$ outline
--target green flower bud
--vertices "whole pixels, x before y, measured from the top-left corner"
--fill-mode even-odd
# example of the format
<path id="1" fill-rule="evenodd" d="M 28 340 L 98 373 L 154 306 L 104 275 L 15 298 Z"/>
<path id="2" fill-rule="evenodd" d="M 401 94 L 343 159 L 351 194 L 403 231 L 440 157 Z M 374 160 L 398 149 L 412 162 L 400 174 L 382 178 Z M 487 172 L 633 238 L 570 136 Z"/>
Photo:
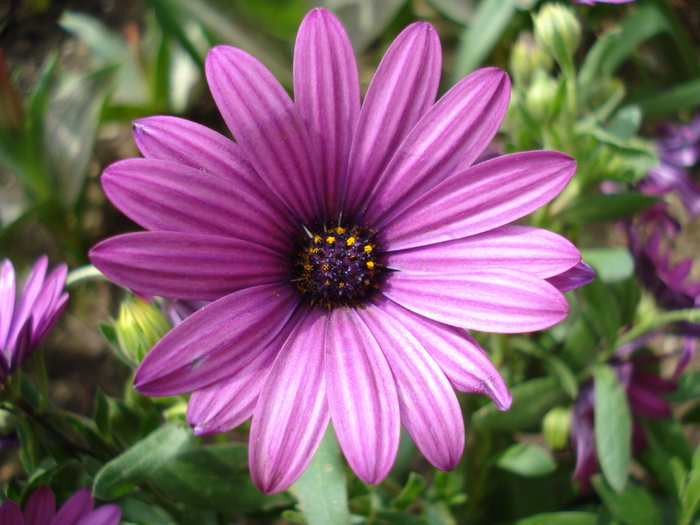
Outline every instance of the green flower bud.
<path id="1" fill-rule="evenodd" d="M 4 435 L 8 435 L 12 433 L 16 428 L 17 422 L 14 415 L 9 411 L 4 409 L 0 409 L 0 436 Z"/>
<path id="2" fill-rule="evenodd" d="M 529 88 L 526 93 L 525 101 L 526 107 L 530 115 L 536 120 L 541 123 L 548 121 L 552 113 L 553 105 L 558 89 L 558 82 L 542 71 L 537 71 Z"/>
<path id="3" fill-rule="evenodd" d="M 113 327 L 116 334 L 120 355 L 124 360 L 133 365 L 137 365 L 142 361 L 146 354 L 171 328 L 170 324 L 156 305 L 135 297 L 124 300 L 121 305 L 118 318 L 113 321 Z"/>
<path id="4" fill-rule="evenodd" d="M 547 4 L 542 7 L 537 15 L 533 15 L 534 33 L 537 41 L 561 66 L 565 71 L 573 67 L 573 56 L 578 48 L 581 38 L 581 26 L 572 9 L 561 4 Z"/>
<path id="5" fill-rule="evenodd" d="M 509 64 L 509 69 L 516 85 L 525 86 L 529 84 L 534 73 L 538 71 L 550 72 L 553 62 L 551 58 L 547 53 L 535 40 L 532 34 L 528 32 L 521 32 L 516 43 L 514 45 L 511 52 Z"/>
<path id="6" fill-rule="evenodd" d="M 555 407 L 548 412 L 544 418 L 543 423 L 543 434 L 545 441 L 550 448 L 554 450 L 560 450 L 565 448 L 568 444 L 572 417 L 570 408 L 559 407 Z"/>

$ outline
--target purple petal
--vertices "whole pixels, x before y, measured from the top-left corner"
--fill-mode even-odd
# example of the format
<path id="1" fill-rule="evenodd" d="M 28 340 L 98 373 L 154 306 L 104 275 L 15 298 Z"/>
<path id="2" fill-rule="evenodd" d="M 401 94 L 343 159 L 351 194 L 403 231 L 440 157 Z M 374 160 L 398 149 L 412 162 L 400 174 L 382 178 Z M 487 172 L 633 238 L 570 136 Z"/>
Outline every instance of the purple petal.
<path id="1" fill-rule="evenodd" d="M 312 312 L 298 324 L 282 349 L 271 369 L 256 408 L 251 427 L 249 461 L 253 481 L 262 492 L 269 494 L 284 490 L 297 480 L 311 460 L 328 425 L 329 417 L 324 369 L 324 341 L 327 328 L 327 314 L 321 309 Z"/>
<path id="2" fill-rule="evenodd" d="M 361 111 L 350 154 L 346 191 L 346 208 L 352 216 L 361 209 L 399 146 L 414 126 L 434 103 L 438 88 L 441 68 L 441 54 L 439 37 L 433 26 L 423 21 L 409 26 L 396 38 L 384 56 L 368 89 Z"/>
<path id="3" fill-rule="evenodd" d="M 511 406 L 512 396 L 498 371 L 493 365 L 484 351 L 474 339 L 464 330 L 436 322 L 411 312 L 391 301 L 384 301 L 381 306 L 382 310 L 392 317 L 407 329 L 429 353 L 445 374 L 454 388 L 460 391 L 485 395 L 491 397 L 500 410 L 506 410 Z"/>
<path id="4" fill-rule="evenodd" d="M 65 502 L 51 522 L 51 525 L 74 525 L 78 520 L 91 512 L 94 506 L 95 501 L 91 496 L 91 492 L 89 488 L 85 488 L 78 491 Z"/>
<path id="5" fill-rule="evenodd" d="M 24 513 L 24 525 L 48 525 L 56 510 L 56 501 L 53 491 L 48 487 L 44 486 L 37 489 L 31 494 L 26 503 Z"/>
<path id="6" fill-rule="evenodd" d="M 562 293 L 572 290 L 585 285 L 593 281 L 596 277 L 595 271 L 587 264 L 580 260 L 576 265 L 558 275 L 554 275 L 546 280 Z"/>
<path id="7" fill-rule="evenodd" d="M 384 258 L 385 265 L 390 268 L 415 273 L 461 273 L 490 268 L 503 268 L 520 270 L 535 276 L 545 278 L 557 275 L 570 269 L 579 262 L 581 257 L 575 246 L 564 237 L 543 229 L 520 226 L 507 225 L 479 234 L 460 239 L 386 254 Z"/>
<path id="8" fill-rule="evenodd" d="M 372 224 L 385 214 L 394 215 L 418 197 L 453 174 L 464 170 L 473 164 L 487 147 L 498 130 L 507 110 L 510 94 L 510 83 L 506 73 L 496 68 L 485 68 L 468 75 L 443 96 L 419 122 L 398 149 L 391 162 L 377 182 L 375 191 L 366 203 L 367 211 L 366 219 Z"/>
<path id="9" fill-rule="evenodd" d="M 0 506 L 0 522 L 4 525 L 24 525 L 21 509 L 17 503 L 8 499 L 3 502 Z"/>
<path id="10" fill-rule="evenodd" d="M 102 178 L 102 185 L 110 201 L 126 215 L 146 229 L 154 230 L 229 236 L 285 250 L 289 243 L 288 239 L 293 226 L 281 204 L 271 207 L 269 191 L 258 188 L 264 183 L 255 184 L 243 173 L 235 177 L 228 178 L 167 161 L 147 159 L 129 159 L 113 164 L 104 171 Z M 263 191 L 269 195 L 261 195 Z"/>
<path id="11" fill-rule="evenodd" d="M 449 382 L 435 361 L 405 327 L 384 311 L 382 305 L 377 306 L 373 305 L 358 312 L 380 345 L 392 370 L 399 398 L 402 423 L 422 453 L 432 465 L 441 470 L 451 470 L 458 464 L 464 447 L 464 426 L 458 401 Z"/>
<path id="12" fill-rule="evenodd" d="M 264 285 L 245 289 L 227 296 L 206 306 L 186 319 L 167 334 L 147 355 L 137 370 L 134 379 L 134 388 L 144 395 L 157 396 L 168 396 L 196 390 L 234 373 L 265 348 L 282 329 L 296 308 L 299 298 L 286 287 L 278 285 Z"/>
<path id="13" fill-rule="evenodd" d="M 209 52 L 206 62 L 206 75 L 211 92 L 223 117 L 248 160 L 273 192 L 302 222 L 307 223 L 318 217 L 318 178 L 311 154 L 312 148 L 306 127 L 296 107 L 283 88 L 270 72 L 256 59 L 241 50 L 225 46 L 217 46 Z"/>
<path id="14" fill-rule="evenodd" d="M 216 300 L 228 294 L 251 286 L 278 281 L 289 277 L 289 263 L 283 256 L 270 249 L 246 241 L 225 237 L 169 232 L 139 232 L 110 238 L 93 247 L 89 255 L 93 264 L 110 279 L 121 285 L 143 293 L 175 299 Z"/>
<path id="15" fill-rule="evenodd" d="M 14 314 L 11 328 L 7 340 L 9 344 L 16 339 L 20 331 L 24 327 L 29 316 L 31 315 L 32 307 L 43 286 L 49 259 L 45 256 L 41 256 L 37 261 L 31 270 L 30 275 L 25 285 Z"/>
<path id="16" fill-rule="evenodd" d="M 6 349 L 7 345 L 7 339 L 12 322 L 16 298 L 16 280 L 13 265 L 9 259 L 5 259 L 2 264 L 2 269 L 0 275 L 0 350 Z"/>
<path id="17" fill-rule="evenodd" d="M 672 413 L 671 407 L 657 395 L 650 391 L 642 385 L 630 384 L 627 389 L 627 394 L 630 404 L 630 408 L 634 413 L 648 418 L 657 419 L 664 419 L 670 416 Z"/>
<path id="18" fill-rule="evenodd" d="M 550 327 L 565 318 L 569 309 L 566 300 L 553 286 L 541 279 L 518 271 L 505 269 L 473 271 L 467 274 L 423 274 L 407 272 L 393 272 L 382 289 L 383 294 L 409 310 L 439 322 L 485 332 L 512 333 L 535 331 Z"/>
<path id="19" fill-rule="evenodd" d="M 118 525 L 121 518 L 121 510 L 119 506 L 114 504 L 108 504 L 100 507 L 78 521 L 75 525 Z"/>
<path id="20" fill-rule="evenodd" d="M 229 431 L 241 424 L 252 416 L 260 393 L 264 385 L 269 371 L 276 357 L 301 317 L 305 315 L 307 309 L 298 309 L 284 327 L 266 347 L 232 375 L 219 380 L 194 392 L 189 401 L 187 411 L 187 421 L 193 427 L 195 435 L 207 435 Z"/>
<path id="21" fill-rule="evenodd" d="M 338 211 L 344 182 L 351 143 L 360 110 L 360 94 L 358 72 L 352 47 L 344 28 L 336 17 L 325 9 L 316 8 L 306 16 L 299 30 L 294 51 L 294 85 L 295 103 L 309 131 L 311 142 L 323 176 L 319 179 L 324 216 L 328 217 Z"/>
<path id="22" fill-rule="evenodd" d="M 550 201 L 565 187 L 575 172 L 576 162 L 563 153 L 544 151 L 533 151 L 508 155 L 484 162 L 451 177 L 422 196 L 394 216 L 384 220 L 376 227 L 383 235 L 386 250 L 391 251 L 456 239 L 484 232 L 506 224 L 524 216 Z"/>
<path id="23" fill-rule="evenodd" d="M 371 484 L 379 483 L 388 473 L 394 462 L 398 450 L 400 430 L 400 417 L 397 393 L 391 370 L 383 353 L 374 336 L 355 310 L 351 308 L 335 308 L 330 314 L 326 344 L 325 363 L 329 406 L 334 429 L 341 447 L 353 471 L 364 481 Z"/>

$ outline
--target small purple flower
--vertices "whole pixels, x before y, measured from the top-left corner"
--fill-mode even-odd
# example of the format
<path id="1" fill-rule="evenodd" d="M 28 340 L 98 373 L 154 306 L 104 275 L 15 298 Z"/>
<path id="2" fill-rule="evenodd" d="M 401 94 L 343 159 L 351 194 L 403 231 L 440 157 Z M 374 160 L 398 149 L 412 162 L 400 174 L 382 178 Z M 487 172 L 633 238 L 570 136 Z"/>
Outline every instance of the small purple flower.
<path id="1" fill-rule="evenodd" d="M 41 487 L 33 492 L 28 499 L 23 513 L 17 503 L 11 500 L 7 500 L 0 505 L 0 524 L 5 525 L 118 525 L 121 518 L 121 510 L 118 505 L 111 504 L 105 505 L 93 510 L 95 501 L 91 496 L 89 487 L 78 491 L 65 502 L 56 513 L 56 506 L 55 497 L 50 487 Z"/>
<path id="2" fill-rule="evenodd" d="M 170 117 L 152 117 L 134 123 L 135 141 L 146 159 L 129 159 L 110 166 L 101 178 L 108 197 L 120 210 L 150 231 L 119 236 L 99 243 L 91 252 L 91 260 L 109 279 L 142 293 L 182 300 L 214 301 L 182 321 L 151 350 L 135 374 L 135 389 L 147 395 L 164 396 L 193 391 L 186 416 L 198 435 L 229 431 L 251 417 L 250 464 L 253 481 L 269 494 L 288 488 L 304 471 L 331 420 L 349 465 L 366 483 L 377 483 L 386 476 L 396 457 L 401 423 L 433 466 L 448 471 L 458 463 L 464 447 L 464 425 L 454 389 L 489 395 L 501 410 L 511 406 L 510 392 L 483 350 L 463 328 L 509 333 L 539 330 L 554 325 L 568 314 L 566 299 L 549 280 L 578 266 L 581 254 L 568 240 L 545 230 L 509 224 L 547 203 L 565 187 L 575 171 L 575 161 L 561 152 L 541 151 L 509 154 L 473 165 L 494 137 L 509 105 L 510 83 L 505 72 L 491 67 L 470 74 L 435 103 L 441 68 L 440 43 L 435 29 L 425 22 L 410 25 L 389 48 L 361 104 L 358 73 L 350 42 L 339 21 L 325 9 L 314 9 L 304 20 L 298 34 L 294 60 L 294 102 L 259 61 L 239 49 L 221 46 L 210 51 L 205 69 L 212 94 L 237 143 L 194 123 Z"/>
<path id="3" fill-rule="evenodd" d="M 43 340 L 53 327 L 66 306 L 68 294 L 63 291 L 67 272 L 66 264 L 58 265 L 47 277 L 48 258 L 42 255 L 32 269 L 23 291 L 16 305 L 16 281 L 14 269 L 10 260 L 5 259 L 2 264 L 0 279 L 0 385 L 25 361 Z"/>

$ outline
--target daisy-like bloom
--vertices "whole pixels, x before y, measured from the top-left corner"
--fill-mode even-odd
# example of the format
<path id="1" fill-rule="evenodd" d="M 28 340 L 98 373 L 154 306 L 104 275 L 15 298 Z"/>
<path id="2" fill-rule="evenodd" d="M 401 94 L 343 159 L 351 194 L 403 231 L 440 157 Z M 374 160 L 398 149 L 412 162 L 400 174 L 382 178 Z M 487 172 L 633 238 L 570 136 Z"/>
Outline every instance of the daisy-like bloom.
<path id="1" fill-rule="evenodd" d="M 228 431 L 252 416 L 249 468 L 259 489 L 270 494 L 288 488 L 304 471 L 331 420 L 348 463 L 362 480 L 375 484 L 384 478 L 395 460 L 402 423 L 426 458 L 438 469 L 454 469 L 464 448 L 464 425 L 454 389 L 490 395 L 500 409 L 508 409 L 512 399 L 500 375 L 465 328 L 498 332 L 526 332 L 550 327 L 565 318 L 569 308 L 560 291 L 546 280 L 573 269 L 582 257 L 566 239 L 545 230 L 509 224 L 548 202 L 564 188 L 575 171 L 575 162 L 563 153 L 542 151 L 504 155 L 472 166 L 496 134 L 507 108 L 511 86 L 505 72 L 491 67 L 469 75 L 436 102 L 442 56 L 437 32 L 427 23 L 414 23 L 399 35 L 381 62 L 361 106 L 357 67 L 348 37 L 338 20 L 328 11 L 316 8 L 304 19 L 297 38 L 294 61 L 294 102 L 265 67 L 241 49 L 219 46 L 207 56 L 206 73 L 211 92 L 236 142 L 194 123 L 170 117 L 154 117 L 134 122 L 135 141 L 145 158 L 124 160 L 109 167 L 101 178 L 108 197 L 120 210 L 150 231 L 113 237 L 92 248 L 91 260 L 109 279 L 139 292 L 173 299 L 213 301 L 181 322 L 150 351 L 135 374 L 135 389 L 157 397 L 193 391 L 186 416 L 198 435 Z"/>
<path id="2" fill-rule="evenodd" d="M 14 268 L 10 260 L 6 259 L 2 262 L 0 277 L 0 386 L 31 354 L 49 333 L 65 308 L 69 295 L 63 291 L 68 267 L 64 264 L 58 265 L 47 277 L 48 258 L 42 255 L 33 267 L 16 305 L 16 280 Z"/>
<path id="3" fill-rule="evenodd" d="M 6 500 L 0 507 L 0 522 L 4 525 L 118 525 L 121 517 L 121 510 L 118 505 L 108 504 L 94 509 L 95 500 L 91 497 L 89 488 L 85 488 L 78 491 L 65 502 L 56 513 L 56 506 L 55 497 L 50 487 L 41 487 L 33 492 L 28 499 L 23 512 L 17 503 L 11 500 Z"/>

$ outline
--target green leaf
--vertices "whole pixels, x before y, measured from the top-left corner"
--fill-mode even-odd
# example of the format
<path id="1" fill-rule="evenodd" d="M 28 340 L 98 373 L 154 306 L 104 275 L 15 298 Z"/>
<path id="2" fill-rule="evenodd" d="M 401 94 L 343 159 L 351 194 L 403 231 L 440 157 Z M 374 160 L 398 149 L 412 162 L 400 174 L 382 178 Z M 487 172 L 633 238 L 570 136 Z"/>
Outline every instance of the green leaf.
<path id="1" fill-rule="evenodd" d="M 496 462 L 497 466 L 507 471 L 526 477 L 537 477 L 546 475 L 555 471 L 557 466 L 556 462 L 550 453 L 545 449 L 537 445 L 522 443 L 518 443 L 511 446 L 500 456 Z"/>
<path id="2" fill-rule="evenodd" d="M 596 272 L 596 276 L 604 282 L 615 282 L 624 280 L 632 276 L 634 272 L 634 261 L 628 249 L 619 247 L 617 248 L 592 248 L 580 250 L 584 261 L 593 267 Z"/>
<path id="3" fill-rule="evenodd" d="M 385 510 L 380 510 L 373 514 L 377 520 L 372 520 L 372 524 L 382 525 L 386 524 L 397 525 L 429 525 L 428 521 L 422 517 L 400 512 Z"/>
<path id="4" fill-rule="evenodd" d="M 347 485 L 343 464 L 337 440 L 330 425 L 321 443 L 309 466 L 296 483 L 290 489 L 299 501 L 299 506 L 310 525 L 344 525 L 349 523 L 350 517 L 348 506 Z"/>
<path id="5" fill-rule="evenodd" d="M 617 493 L 611 489 L 600 475 L 596 475 L 591 479 L 597 492 L 612 515 L 626 525 L 655 525 L 661 523 L 661 515 L 651 494 L 644 487 L 629 483 L 622 492 Z"/>
<path id="6" fill-rule="evenodd" d="M 608 131 L 619 140 L 625 142 L 630 140 L 638 133 L 642 119 L 642 112 L 638 105 L 629 105 L 619 109 L 608 126 Z"/>
<path id="7" fill-rule="evenodd" d="M 616 299 L 606 284 L 599 280 L 596 280 L 582 288 L 580 292 L 583 299 L 582 308 L 585 315 L 605 344 L 606 348 L 611 349 L 617 339 L 617 335 L 622 325 L 620 312 L 617 303 Z"/>
<path id="8" fill-rule="evenodd" d="M 640 101 L 639 104 L 646 116 L 667 115 L 671 115 L 682 109 L 692 109 L 700 105 L 700 78 L 698 78 L 675 86 L 655 96 Z"/>
<path id="9" fill-rule="evenodd" d="M 676 385 L 677 385 L 676 391 L 668 395 L 667 399 L 672 402 L 683 402 L 695 400 L 700 397 L 700 371 L 693 371 L 682 374 L 677 381 Z"/>
<path id="10" fill-rule="evenodd" d="M 168 466 L 179 453 L 190 445 L 192 437 L 190 431 L 183 426 L 173 425 L 166 425 L 150 435 L 109 462 L 98 472 L 93 485 L 93 492 L 96 497 L 103 499 L 113 499 L 124 495 L 131 491 L 134 487 L 151 478 L 155 473 Z"/>
<path id="11" fill-rule="evenodd" d="M 510 410 L 501 412 L 492 401 L 474 413 L 472 417 L 473 423 L 482 429 L 511 431 L 529 428 L 539 425 L 543 416 L 552 408 L 566 399 L 566 394 L 562 389 L 557 378 L 552 376 L 533 379 L 519 384 L 510 389 L 513 397 L 513 402 Z"/>
<path id="12" fill-rule="evenodd" d="M 691 523 L 700 506 L 700 471 L 694 470 L 689 474 L 687 483 L 684 489 L 681 501 L 682 506 L 682 510 L 680 523 L 683 525 Z"/>
<path id="13" fill-rule="evenodd" d="M 626 487 L 631 459 L 632 422 L 626 394 L 613 368 L 607 365 L 599 365 L 593 370 L 595 394 L 594 413 L 595 435 L 597 452 L 601 469 L 606 480 L 615 491 L 620 492 Z"/>
<path id="14" fill-rule="evenodd" d="M 418 495 L 426 486 L 426 481 L 423 476 L 414 472 L 410 472 L 408 479 L 404 487 L 398 495 L 391 502 L 392 507 L 400 511 L 405 510 L 415 499 Z"/>
<path id="15" fill-rule="evenodd" d="M 258 491 L 251 481 L 248 466 L 248 446 L 242 443 L 227 443 L 202 446 L 197 449 L 183 451 L 152 475 L 154 483 L 173 499 L 194 507 L 238 514 L 269 509 L 290 503 L 289 497 L 281 494 L 268 496 Z"/>
<path id="16" fill-rule="evenodd" d="M 482 0 L 478 5 L 471 24 L 462 34 L 452 80 L 453 84 L 479 67 L 483 61 L 487 57 L 515 14 L 519 0 Z"/>
<path id="17" fill-rule="evenodd" d="M 581 196 L 556 216 L 560 220 L 572 224 L 587 224 L 593 222 L 605 222 L 612 221 L 633 215 L 660 201 L 657 198 L 633 193 L 627 194 L 615 194 L 605 195 L 601 194 Z"/>
<path id="18" fill-rule="evenodd" d="M 585 512 L 555 512 L 553 513 L 543 513 L 532 516 L 516 521 L 514 525 L 595 525 L 599 522 L 596 514 Z"/>

